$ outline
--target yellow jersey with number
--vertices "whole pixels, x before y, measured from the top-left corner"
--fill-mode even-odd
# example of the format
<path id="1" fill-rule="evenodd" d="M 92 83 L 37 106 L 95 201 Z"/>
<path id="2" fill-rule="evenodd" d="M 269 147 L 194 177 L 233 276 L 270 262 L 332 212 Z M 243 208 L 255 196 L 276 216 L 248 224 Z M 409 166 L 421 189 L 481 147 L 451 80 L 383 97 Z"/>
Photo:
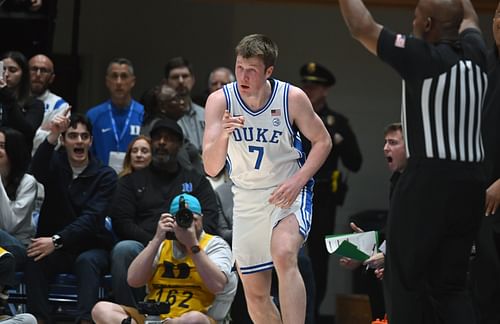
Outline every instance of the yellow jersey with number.
<path id="1" fill-rule="evenodd" d="M 154 274 L 148 285 L 148 294 L 146 299 L 170 303 L 170 313 L 161 315 L 162 319 L 169 318 L 176 318 L 189 311 L 199 311 L 205 313 L 212 304 L 216 296 L 208 290 L 202 280 L 191 257 L 188 255 L 181 259 L 175 259 L 173 249 L 173 241 L 169 240 L 165 240 L 162 246 Z M 201 249 L 204 250 L 213 236 L 205 233 L 201 237 L 199 244 Z"/>

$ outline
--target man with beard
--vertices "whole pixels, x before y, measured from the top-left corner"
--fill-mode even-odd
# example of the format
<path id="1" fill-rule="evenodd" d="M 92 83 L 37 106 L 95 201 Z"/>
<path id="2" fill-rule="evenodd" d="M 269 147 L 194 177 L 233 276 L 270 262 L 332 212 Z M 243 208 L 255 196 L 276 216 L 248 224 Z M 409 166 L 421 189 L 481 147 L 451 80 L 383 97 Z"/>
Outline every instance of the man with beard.
<path id="1" fill-rule="evenodd" d="M 135 85 L 135 78 L 134 69 L 131 61 L 125 58 L 115 58 L 108 64 L 106 75 L 106 85 L 110 93 L 110 99 L 89 110 L 87 114 L 94 127 L 93 135 L 94 139 L 93 152 L 104 164 L 112 166 L 117 172 L 121 171 L 126 150 L 131 140 L 139 135 L 144 113 L 143 105 L 133 99 L 131 95 L 131 91 Z"/>
<path id="2" fill-rule="evenodd" d="M 215 195 L 209 182 L 204 176 L 178 163 L 177 154 L 184 138 L 181 128 L 172 119 L 164 118 L 155 123 L 150 133 L 153 149 L 153 158 L 149 167 L 134 172 L 124 177 L 119 180 L 117 192 L 112 205 L 110 214 L 113 221 L 113 227 L 121 242 L 117 243 L 112 252 L 112 264 L 111 269 L 113 290 L 116 303 L 134 307 L 136 302 L 142 300 L 145 294 L 144 289 L 131 289 L 127 283 L 127 270 L 131 262 L 153 238 L 160 215 L 168 211 L 172 199 L 180 193 L 189 193 L 197 197 L 203 207 L 202 212 L 204 216 L 204 230 L 209 233 L 214 233 L 218 213 Z"/>
<path id="3" fill-rule="evenodd" d="M 50 58 L 42 54 L 37 54 L 29 60 L 30 79 L 31 93 L 44 103 L 44 107 L 45 109 L 42 123 L 36 132 L 33 145 L 32 155 L 34 155 L 38 147 L 44 140 L 49 133 L 50 127 L 50 121 L 53 120 L 55 116 L 63 112 L 70 106 L 64 99 L 50 91 L 49 88 L 55 79 L 54 64 Z"/>
<path id="4" fill-rule="evenodd" d="M 175 89 L 180 96 L 185 96 L 188 101 L 188 109 L 184 116 L 177 121 L 182 129 L 185 136 L 199 151 L 201 153 L 202 149 L 203 135 L 205 127 L 204 114 L 204 108 L 192 102 L 191 95 L 191 91 L 195 83 L 192 64 L 188 60 L 183 57 L 174 57 L 168 61 L 165 67 L 163 83 Z"/>

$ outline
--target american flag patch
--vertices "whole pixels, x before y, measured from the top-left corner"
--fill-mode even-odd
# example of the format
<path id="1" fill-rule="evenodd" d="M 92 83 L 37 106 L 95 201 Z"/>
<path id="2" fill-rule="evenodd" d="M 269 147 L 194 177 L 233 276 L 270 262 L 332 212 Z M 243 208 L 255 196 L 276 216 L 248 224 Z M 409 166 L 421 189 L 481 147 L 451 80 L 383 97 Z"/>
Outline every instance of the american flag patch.
<path id="1" fill-rule="evenodd" d="M 401 34 L 397 34 L 396 37 L 395 44 L 393 44 L 397 47 L 401 48 L 405 48 L 406 36 Z"/>
<path id="2" fill-rule="evenodd" d="M 271 116 L 281 116 L 281 110 L 279 109 L 271 109 Z"/>

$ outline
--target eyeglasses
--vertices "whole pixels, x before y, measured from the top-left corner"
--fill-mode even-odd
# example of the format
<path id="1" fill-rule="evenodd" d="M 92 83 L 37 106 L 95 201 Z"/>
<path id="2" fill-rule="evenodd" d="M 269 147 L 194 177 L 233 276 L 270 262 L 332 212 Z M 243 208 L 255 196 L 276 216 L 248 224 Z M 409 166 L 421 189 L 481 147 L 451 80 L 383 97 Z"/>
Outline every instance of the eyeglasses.
<path id="1" fill-rule="evenodd" d="M 33 73 L 39 73 L 43 75 L 52 74 L 52 70 L 42 67 L 31 66 L 29 70 Z"/>
<path id="2" fill-rule="evenodd" d="M 68 139 L 73 140 L 77 140 L 79 136 L 82 141 L 86 141 L 90 139 L 91 136 L 90 135 L 88 132 L 76 133 L 78 132 L 69 132 L 71 133 L 67 133 L 67 135 Z"/>

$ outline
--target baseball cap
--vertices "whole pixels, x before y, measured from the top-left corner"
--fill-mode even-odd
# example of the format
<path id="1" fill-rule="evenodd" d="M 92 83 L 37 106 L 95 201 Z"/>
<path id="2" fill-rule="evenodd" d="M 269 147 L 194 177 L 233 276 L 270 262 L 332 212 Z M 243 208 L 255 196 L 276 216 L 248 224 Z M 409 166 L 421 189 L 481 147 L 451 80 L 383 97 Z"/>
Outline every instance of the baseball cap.
<path id="1" fill-rule="evenodd" d="M 168 118 L 162 118 L 154 123 L 152 128 L 150 132 L 150 137 L 153 137 L 154 133 L 163 128 L 170 130 L 170 131 L 179 136 L 182 141 L 184 137 L 182 130 L 178 124 L 174 121 Z"/>
<path id="2" fill-rule="evenodd" d="M 172 201 L 170 207 L 170 214 L 175 215 L 179 210 L 179 202 L 181 197 L 183 197 L 185 201 L 186 207 L 194 213 L 200 215 L 202 215 L 202 211 L 200 202 L 197 198 L 191 195 L 186 193 L 182 193 L 175 197 Z"/>

